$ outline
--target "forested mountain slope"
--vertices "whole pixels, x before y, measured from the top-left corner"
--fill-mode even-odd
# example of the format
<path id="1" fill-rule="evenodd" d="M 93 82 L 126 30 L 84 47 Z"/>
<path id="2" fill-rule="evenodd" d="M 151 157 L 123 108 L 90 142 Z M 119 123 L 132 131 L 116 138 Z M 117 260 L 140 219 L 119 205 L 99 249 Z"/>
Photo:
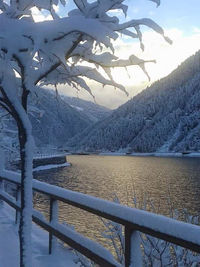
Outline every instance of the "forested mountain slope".
<path id="1" fill-rule="evenodd" d="M 156 82 L 151 86 L 114 111 L 110 116 L 103 120 L 88 128 L 83 132 L 72 139 L 67 144 L 71 149 L 93 151 L 100 150 L 107 151 L 125 149 L 125 151 L 136 152 L 171 151 L 186 151 L 190 150 L 195 151 L 200 150 L 200 52 L 197 52 L 195 55 L 190 57 L 168 76 Z"/>
<path id="2" fill-rule="evenodd" d="M 69 138 L 82 131 L 87 127 L 91 125 L 92 121 L 83 113 L 78 112 L 77 110 L 73 108 L 58 96 L 58 97 L 50 91 L 44 89 L 40 89 L 37 93 L 37 97 L 31 97 L 29 103 L 30 108 L 30 112 L 29 112 L 33 130 L 33 135 L 34 135 L 37 146 L 42 146 L 48 144 L 55 146 L 59 146 L 66 142 Z"/>

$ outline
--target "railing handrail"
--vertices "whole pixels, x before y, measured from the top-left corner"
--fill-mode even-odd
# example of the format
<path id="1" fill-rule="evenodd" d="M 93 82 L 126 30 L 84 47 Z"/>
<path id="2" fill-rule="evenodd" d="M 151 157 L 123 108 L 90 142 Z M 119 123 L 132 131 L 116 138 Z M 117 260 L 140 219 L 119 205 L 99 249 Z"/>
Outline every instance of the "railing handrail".
<path id="1" fill-rule="evenodd" d="M 123 225 L 130 230 L 134 231 L 138 231 L 180 246 L 191 250 L 200 253 L 200 226 L 178 221 L 174 219 L 144 211 L 129 207 L 113 202 L 86 195 L 81 193 L 62 188 L 42 182 L 33 179 L 33 190 L 48 195 L 53 199 L 58 200 L 71 205 L 87 211 L 102 217 Z M 8 171 L 0 171 L 0 178 L 16 184 L 20 186 L 20 174 Z"/>
<path id="2" fill-rule="evenodd" d="M 113 256 L 109 252 L 109 251 L 97 243 L 85 237 L 71 229 L 57 223 L 49 223 L 44 219 L 40 216 L 39 216 L 37 211 L 33 209 L 32 219 L 33 221 L 51 234 L 51 238 L 50 242 L 52 242 L 52 235 L 53 235 L 73 248 L 86 256 L 95 262 L 99 264 L 104 267 L 121 267 L 120 263 L 117 263 Z M 0 199 L 6 202 L 17 211 L 19 212 L 21 209 L 20 205 L 13 200 L 13 198 L 6 193 L 0 191 Z"/>

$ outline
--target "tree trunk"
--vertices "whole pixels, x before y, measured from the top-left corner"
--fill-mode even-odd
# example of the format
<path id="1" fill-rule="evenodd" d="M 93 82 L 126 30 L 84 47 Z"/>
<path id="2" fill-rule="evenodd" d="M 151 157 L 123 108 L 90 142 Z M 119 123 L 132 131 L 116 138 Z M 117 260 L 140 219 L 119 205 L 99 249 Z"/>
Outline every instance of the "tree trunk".
<path id="1" fill-rule="evenodd" d="M 20 267 L 32 267 L 32 250 L 31 239 L 32 217 L 32 185 L 33 153 L 34 143 L 32 135 L 32 128 L 27 112 L 27 100 L 29 91 L 24 87 L 23 88 L 22 99 L 20 103 L 19 99 L 16 95 L 13 99 L 13 93 L 10 92 L 10 90 L 4 90 L 4 88 L 0 86 L 0 91 L 3 97 L 1 97 L 1 106 L 8 112 L 9 112 L 16 122 L 18 129 L 18 135 L 20 147 L 21 167 L 21 202 L 20 221 L 19 230 L 20 252 Z M 25 77 L 22 77 L 23 82 Z"/>
<path id="2" fill-rule="evenodd" d="M 28 115 L 26 113 L 26 117 L 24 121 L 24 116 L 20 118 L 20 122 L 18 122 L 19 138 L 20 147 L 21 167 L 21 207 L 20 222 L 19 229 L 20 251 L 20 267 L 32 267 L 32 253 L 31 238 L 32 216 L 32 176 L 33 154 L 33 143 L 34 145 L 33 138 L 31 132 L 31 125 L 28 119 Z"/>

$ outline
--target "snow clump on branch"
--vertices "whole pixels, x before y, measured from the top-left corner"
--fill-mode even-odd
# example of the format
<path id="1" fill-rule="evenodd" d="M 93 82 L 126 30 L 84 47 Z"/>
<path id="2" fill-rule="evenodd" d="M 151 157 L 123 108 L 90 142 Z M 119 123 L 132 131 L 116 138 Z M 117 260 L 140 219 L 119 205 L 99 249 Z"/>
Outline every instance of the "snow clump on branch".
<path id="1" fill-rule="evenodd" d="M 72 10 L 63 18 L 60 17 L 55 8 L 59 4 L 65 5 L 66 1 L 51 0 L 43 1 L 36 1 L 15 0 L 11 1 L 9 6 L 5 0 L 0 1 L 0 8 L 2 12 L 0 16 L 0 37 L 1 59 L 1 66 L 8 65 L 9 73 L 18 73 L 16 81 L 20 86 L 19 75 L 21 81 L 21 85 L 29 91 L 34 90 L 36 85 L 41 84 L 50 84 L 55 85 L 60 83 L 67 84 L 76 88 L 83 88 L 91 93 L 90 88 L 88 87 L 84 77 L 94 80 L 104 85 L 112 85 L 124 91 L 124 87 L 113 80 L 110 69 L 114 67 L 125 67 L 133 65 L 139 65 L 148 76 L 145 67 L 145 62 L 155 62 L 150 60 L 146 61 L 138 58 L 134 55 L 130 55 L 128 59 L 119 59 L 113 55 L 114 51 L 111 40 L 116 40 L 122 34 L 134 38 L 138 38 L 143 50 L 142 35 L 140 27 L 143 25 L 148 26 L 163 36 L 167 42 L 171 42 L 164 34 L 162 28 L 150 19 L 144 19 L 132 20 L 122 23 L 109 11 L 114 10 L 121 10 L 126 15 L 129 6 L 124 5 L 122 0 L 102 0 L 89 3 L 85 0 L 74 0 L 77 9 Z M 43 11 L 48 11 L 52 17 L 52 21 L 46 21 L 35 23 L 31 11 L 33 7 Z M 99 67 L 104 71 L 104 75 L 95 67 Z M 2 83 L 5 78 L 5 73 L 1 76 Z M 88 62 L 94 66 L 88 67 Z M 159 5 L 160 1 L 153 1 Z"/>

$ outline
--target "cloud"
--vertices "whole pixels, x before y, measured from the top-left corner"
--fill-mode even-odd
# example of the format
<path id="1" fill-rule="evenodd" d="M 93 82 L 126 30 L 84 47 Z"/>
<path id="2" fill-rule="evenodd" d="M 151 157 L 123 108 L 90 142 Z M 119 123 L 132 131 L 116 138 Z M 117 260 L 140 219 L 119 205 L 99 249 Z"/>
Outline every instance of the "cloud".
<path id="1" fill-rule="evenodd" d="M 155 11 L 149 11 L 148 14 L 150 17 L 155 15 L 156 14 Z"/>
<path id="2" fill-rule="evenodd" d="M 126 87 L 126 90 L 130 93 L 128 97 L 124 92 L 111 86 L 104 86 L 104 87 L 98 83 L 90 81 L 88 84 L 90 87 L 95 98 L 96 103 L 100 105 L 105 106 L 111 109 L 115 109 L 129 100 L 135 95 L 144 89 L 147 85 L 147 82 L 145 86 L 143 84 L 135 87 L 131 85 Z M 67 95 L 73 97 L 79 97 L 86 100 L 94 102 L 94 98 L 86 91 L 83 88 L 79 91 L 67 85 L 59 85 L 58 88 L 59 93 Z"/>
<path id="3" fill-rule="evenodd" d="M 139 43 L 134 41 L 132 42 L 127 42 L 127 39 L 121 40 L 117 40 L 115 43 L 116 55 L 122 58 L 126 59 L 132 54 L 144 59 L 156 59 L 157 63 L 156 64 L 150 63 L 145 64 L 151 79 L 151 83 L 167 75 L 180 65 L 184 60 L 196 52 L 200 47 L 200 31 L 196 30 L 189 36 L 187 36 L 180 30 L 175 28 L 173 29 L 169 29 L 165 31 L 166 35 L 168 36 L 173 40 L 173 44 L 169 45 L 161 36 L 151 31 L 144 32 L 143 39 L 145 46 L 145 52 L 141 51 Z M 112 71 L 115 81 L 124 85 L 129 93 L 129 98 L 124 93 L 117 89 L 116 90 L 110 86 L 105 86 L 104 88 L 98 83 L 90 81 L 89 85 L 96 99 L 97 103 L 114 109 L 115 108 L 129 100 L 133 96 L 140 92 L 150 84 L 147 78 L 141 69 L 137 65 L 132 67 L 128 67 L 128 75 L 124 68 L 117 68 Z M 61 86 L 61 91 L 71 96 L 77 96 L 75 89 L 63 86 Z M 82 98 L 88 100 L 93 101 L 92 97 L 88 93 L 82 90 L 77 94 Z"/>
<path id="4" fill-rule="evenodd" d="M 185 35 L 184 32 L 176 28 L 165 30 L 165 34 L 173 40 L 173 45 L 166 43 L 162 36 L 152 31 L 146 31 L 143 35 L 143 41 L 145 45 L 145 52 L 141 51 L 139 43 L 137 41 L 125 38 L 117 40 L 114 44 L 116 56 L 126 59 L 132 54 L 144 59 L 156 59 L 157 64 L 149 63 L 146 64 L 146 68 L 151 78 L 151 83 L 167 75 L 175 69 L 187 58 L 200 49 L 200 29 L 195 26 L 190 35 Z M 141 69 L 137 66 L 132 66 L 127 68 L 129 73 L 123 68 L 117 68 L 112 71 L 113 75 L 115 81 L 124 85 L 129 93 L 129 98 L 121 91 L 110 86 L 105 86 L 104 88 L 98 83 L 90 81 L 89 85 L 96 99 L 97 103 L 112 108 L 116 108 L 125 102 L 151 84 Z M 61 92 L 71 96 L 77 96 L 76 90 L 67 86 L 59 86 Z M 93 99 L 88 92 L 81 90 L 78 94 L 80 98 L 92 101 Z"/>
<path id="5" fill-rule="evenodd" d="M 33 17 L 35 22 L 39 22 L 47 20 L 52 20 L 52 17 L 49 13 L 40 11 L 38 8 L 34 7 L 31 9 Z"/>
<path id="6" fill-rule="evenodd" d="M 195 33 L 200 34 L 200 28 L 196 27 L 193 27 L 193 33 Z"/>
<path id="7" fill-rule="evenodd" d="M 139 8 L 134 8 L 131 10 L 133 13 L 134 14 L 138 14 L 139 12 Z"/>
<path id="8" fill-rule="evenodd" d="M 53 5 L 53 7 L 55 11 L 55 12 L 59 12 L 60 10 L 60 6 L 58 5 Z"/>
<path id="9" fill-rule="evenodd" d="M 145 45 L 145 51 L 143 52 L 139 49 L 139 44 L 135 42 L 133 43 L 127 42 L 126 40 L 122 41 L 118 41 L 116 45 L 116 54 L 121 58 L 128 58 L 130 54 L 134 54 L 139 57 L 145 59 L 155 59 L 157 63 L 155 64 L 149 63 L 145 64 L 152 81 L 157 80 L 167 75 L 176 68 L 188 57 L 195 53 L 200 47 L 200 32 L 197 31 L 189 36 L 185 36 L 181 30 L 177 29 L 170 29 L 165 31 L 166 35 L 170 37 L 173 41 L 172 45 L 167 44 L 162 37 L 156 33 L 148 31 L 143 34 L 143 41 Z M 123 83 L 128 86 L 133 85 L 141 85 L 141 83 L 145 83 L 147 80 L 145 76 L 142 72 L 138 67 L 128 67 L 129 73 L 131 77 L 129 80 L 124 70 L 116 69 L 113 73 L 116 81 Z"/>

